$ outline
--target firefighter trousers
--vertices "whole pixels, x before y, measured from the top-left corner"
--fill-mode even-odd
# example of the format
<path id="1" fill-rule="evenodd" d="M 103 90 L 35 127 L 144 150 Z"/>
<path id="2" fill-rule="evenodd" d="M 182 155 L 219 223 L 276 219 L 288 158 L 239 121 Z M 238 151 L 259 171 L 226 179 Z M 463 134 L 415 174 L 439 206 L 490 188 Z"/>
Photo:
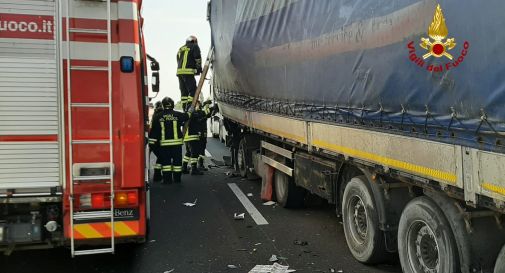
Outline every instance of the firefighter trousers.
<path id="1" fill-rule="evenodd" d="M 204 165 L 205 153 L 207 142 L 207 138 L 208 137 L 204 136 L 200 139 L 201 146 L 200 147 L 200 152 L 198 160 L 200 166 L 203 167 Z"/>
<path id="2" fill-rule="evenodd" d="M 162 173 L 164 183 L 169 183 L 173 181 L 177 183 L 180 182 L 182 169 L 182 145 L 175 145 L 171 146 L 160 146 L 160 156 L 162 168 Z"/>
<path id="3" fill-rule="evenodd" d="M 192 102 L 197 88 L 195 77 L 194 75 L 178 75 L 180 92 L 181 92 L 181 100 L 184 112 L 187 108 Z"/>
<path id="4" fill-rule="evenodd" d="M 192 166 L 196 166 L 199 157 L 201 153 L 202 146 L 202 142 L 198 140 L 192 140 L 194 141 L 190 141 L 186 142 L 186 151 L 184 159 L 184 164 L 187 166 L 189 164 Z"/>

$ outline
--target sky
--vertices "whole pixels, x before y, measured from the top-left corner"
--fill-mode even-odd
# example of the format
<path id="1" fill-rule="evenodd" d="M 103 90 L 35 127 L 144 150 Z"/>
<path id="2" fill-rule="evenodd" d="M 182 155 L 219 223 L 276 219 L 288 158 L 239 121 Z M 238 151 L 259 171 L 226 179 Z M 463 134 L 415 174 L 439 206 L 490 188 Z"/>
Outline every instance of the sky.
<path id="1" fill-rule="evenodd" d="M 207 0 L 143 0 L 143 6 L 142 13 L 144 20 L 144 34 L 147 52 L 148 54 L 157 59 L 160 64 L 160 93 L 151 101 L 156 102 L 166 96 L 171 97 L 176 102 L 180 100 L 180 94 L 178 80 L 176 76 L 177 63 L 176 62 L 176 54 L 179 48 L 184 45 L 187 37 L 194 34 L 197 38 L 202 52 L 202 59 L 204 61 L 210 48 L 210 28 L 207 19 Z M 203 90 L 205 99 L 210 96 L 208 82 L 207 80 Z M 153 97 L 156 95 L 151 93 L 150 96 Z M 199 78 L 197 75 L 196 79 L 198 83 Z"/>

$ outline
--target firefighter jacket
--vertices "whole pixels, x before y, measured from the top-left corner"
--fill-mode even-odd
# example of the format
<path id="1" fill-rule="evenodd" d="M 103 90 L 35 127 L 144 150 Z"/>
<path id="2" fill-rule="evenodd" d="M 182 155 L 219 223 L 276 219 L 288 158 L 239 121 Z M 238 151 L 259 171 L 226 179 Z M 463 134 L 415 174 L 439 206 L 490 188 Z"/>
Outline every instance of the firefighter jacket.
<path id="1" fill-rule="evenodd" d="M 207 123 L 207 119 L 211 117 L 212 112 L 212 108 L 209 107 L 209 105 L 205 105 L 203 109 L 204 115 L 205 113 L 205 118 L 204 118 L 200 120 L 201 124 L 202 132 L 202 137 L 206 138 L 207 136 L 207 132 L 208 128 Z"/>
<path id="2" fill-rule="evenodd" d="M 183 145 L 182 128 L 185 122 L 189 119 L 189 115 L 187 113 L 183 113 L 172 110 L 164 110 L 157 118 L 156 120 L 153 119 L 152 127 L 149 136 L 149 142 L 151 145 L 168 146 Z"/>
<path id="3" fill-rule="evenodd" d="M 204 135 L 204 132 L 206 132 L 206 123 L 204 126 L 204 124 L 209 116 L 204 110 L 196 110 L 192 115 L 190 120 L 189 123 L 187 132 L 185 137 L 184 138 L 184 142 L 188 142 L 200 140 Z"/>
<path id="4" fill-rule="evenodd" d="M 159 119 L 163 112 L 163 109 L 155 109 L 155 110 L 151 118 L 151 120 L 149 128 L 149 132 L 153 131 L 152 130 L 154 121 L 160 122 L 159 121 Z M 154 150 L 158 147 L 153 141 L 149 140 L 149 146 L 152 151 L 156 151 Z"/>
<path id="5" fill-rule="evenodd" d="M 177 61 L 178 65 L 177 70 L 177 75 L 199 75 L 202 71 L 202 61 L 200 49 L 198 44 L 193 43 L 189 42 L 180 48 L 177 54 Z"/>

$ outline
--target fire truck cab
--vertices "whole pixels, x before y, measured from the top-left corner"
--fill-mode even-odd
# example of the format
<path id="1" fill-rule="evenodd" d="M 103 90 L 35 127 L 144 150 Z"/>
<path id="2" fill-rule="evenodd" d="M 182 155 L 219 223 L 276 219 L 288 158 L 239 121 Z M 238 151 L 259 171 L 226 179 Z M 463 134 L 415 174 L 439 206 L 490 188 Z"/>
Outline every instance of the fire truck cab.
<path id="1" fill-rule="evenodd" d="M 142 33 L 141 0 L 1 0 L 0 5 L 0 249 L 10 251 L 14 249 L 69 246 L 72 256 L 114 252 L 117 242 L 142 242 L 146 238 L 149 215 L 145 141 L 148 97 L 147 78 L 147 63 Z"/>

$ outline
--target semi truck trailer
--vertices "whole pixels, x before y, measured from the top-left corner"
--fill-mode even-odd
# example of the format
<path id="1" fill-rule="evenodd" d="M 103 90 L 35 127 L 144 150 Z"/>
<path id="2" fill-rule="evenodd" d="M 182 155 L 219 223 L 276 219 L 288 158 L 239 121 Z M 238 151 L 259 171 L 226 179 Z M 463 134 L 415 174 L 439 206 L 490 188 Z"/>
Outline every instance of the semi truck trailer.
<path id="1" fill-rule="evenodd" d="M 274 1 L 266 0 L 211 0 L 208 12 L 214 49 L 212 85 L 230 142 L 237 169 L 244 177 L 256 172 L 267 178 L 272 175 L 275 198 L 284 207 L 301 207 L 308 192 L 335 204 L 336 213 L 341 219 L 349 251 L 358 261 L 368 264 L 384 263 L 399 258 L 403 271 L 410 273 L 505 272 L 505 235 L 503 217 L 505 210 L 505 110 L 505 65 L 504 2 L 499 0 L 482 1 L 458 0 L 397 0 L 393 1 L 295 0 Z"/>

